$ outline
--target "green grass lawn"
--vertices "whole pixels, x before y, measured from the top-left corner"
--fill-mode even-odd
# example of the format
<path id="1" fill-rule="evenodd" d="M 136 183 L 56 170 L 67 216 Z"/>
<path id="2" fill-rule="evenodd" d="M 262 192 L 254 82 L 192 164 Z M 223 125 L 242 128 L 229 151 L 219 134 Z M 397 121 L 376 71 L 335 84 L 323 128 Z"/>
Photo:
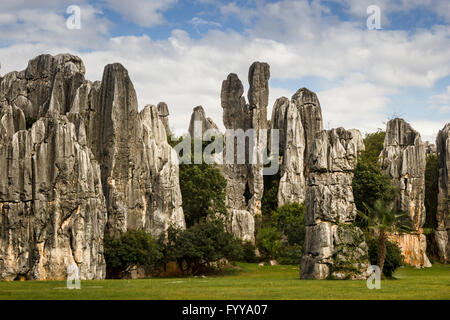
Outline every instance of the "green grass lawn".
<path id="1" fill-rule="evenodd" d="M 299 268 L 295 266 L 267 266 L 261 267 L 256 264 L 249 264 L 239 263 L 241 270 L 228 271 L 225 275 L 206 277 L 166 278 L 135 280 L 115 280 L 81 281 L 81 290 L 67 290 L 65 281 L 30 281 L 0 282 L 0 300 L 9 299 L 246 299 L 377 299 L 450 299 L 450 266 L 437 264 L 431 268 L 423 269 L 417 269 L 410 267 L 400 268 L 395 274 L 396 280 L 382 280 L 380 290 L 368 290 L 365 281 L 337 280 L 299 280 Z"/>

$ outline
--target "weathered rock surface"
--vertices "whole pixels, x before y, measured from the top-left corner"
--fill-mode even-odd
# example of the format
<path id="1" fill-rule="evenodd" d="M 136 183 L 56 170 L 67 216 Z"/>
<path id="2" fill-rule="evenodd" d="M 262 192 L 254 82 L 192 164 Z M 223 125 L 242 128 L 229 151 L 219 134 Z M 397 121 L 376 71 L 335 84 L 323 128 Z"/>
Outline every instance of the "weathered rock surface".
<path id="1" fill-rule="evenodd" d="M 164 126 L 166 133 L 168 136 L 172 135 L 169 124 L 169 110 L 168 105 L 164 102 L 159 102 L 157 106 L 159 116 Z"/>
<path id="2" fill-rule="evenodd" d="M 273 109 L 271 125 L 272 130 L 279 129 L 279 155 L 281 159 L 280 174 L 280 179 L 277 198 L 278 198 L 278 206 L 296 202 L 301 204 L 305 199 L 305 190 L 304 165 L 303 161 L 304 157 L 305 142 L 304 131 L 301 119 L 301 115 L 295 103 L 291 102 L 286 98 L 282 97 L 277 100 Z"/>
<path id="3" fill-rule="evenodd" d="M 380 160 L 383 170 L 390 175 L 393 185 L 399 189 L 399 195 L 393 204 L 401 211 L 406 212 L 413 225 L 416 232 L 411 234 L 397 235 L 392 235 L 392 238 L 398 243 L 402 250 L 406 263 L 416 266 L 423 266 L 427 267 L 431 265 L 426 255 L 426 239 L 422 229 L 426 216 L 424 200 L 425 196 L 425 172 L 426 162 L 425 145 L 422 141 L 419 133 L 412 128 L 407 122 L 402 119 L 396 118 L 387 123 L 386 135 L 382 152 L 380 155 Z"/>
<path id="4" fill-rule="evenodd" d="M 361 230 L 352 224 L 356 216 L 356 208 L 354 201 L 352 187 L 353 170 L 356 166 L 358 151 L 360 151 L 362 138 L 358 130 L 346 130 L 342 128 L 320 131 L 311 145 L 311 152 L 308 164 L 309 175 L 306 191 L 306 214 L 305 218 L 306 230 L 304 249 L 300 270 L 302 279 L 323 279 L 330 276 L 340 279 L 348 277 L 354 279 L 365 278 L 368 265 L 367 248 Z"/>
<path id="5" fill-rule="evenodd" d="M 41 55 L 29 61 L 27 68 L 23 71 L 19 72 L 11 72 L 5 75 L 0 86 L 0 105 L 9 105 L 19 107 L 24 113 L 25 117 L 37 119 L 46 115 L 48 111 L 58 114 L 64 114 L 68 112 L 77 89 L 84 81 L 85 68 L 83 63 L 80 58 L 69 54 L 60 54 L 55 56 L 47 55 Z"/>
<path id="6" fill-rule="evenodd" d="M 309 168 L 307 164 L 311 153 L 311 146 L 317 134 L 323 130 L 321 109 L 319 101 L 315 93 L 305 88 L 300 88 L 292 97 L 291 101 L 284 97 L 277 99 L 272 112 L 271 129 L 279 129 L 280 172 L 281 176 L 278 193 L 278 204 L 279 206 L 289 203 L 297 202 L 302 203 L 305 199 L 306 182 L 309 172 Z"/>
<path id="7" fill-rule="evenodd" d="M 80 269 L 81 279 L 102 279 L 105 275 L 105 264 L 103 256 L 103 234 L 107 216 L 100 175 L 100 167 L 87 146 L 79 142 L 74 125 L 64 116 L 40 118 L 29 131 L 19 130 L 0 144 L 0 279 L 11 280 L 22 277 L 29 279 L 65 279 L 67 267 L 74 262 Z"/>
<path id="8" fill-rule="evenodd" d="M 323 130 L 323 121 L 321 107 L 317 95 L 313 92 L 305 88 L 301 88 L 292 96 L 291 100 L 296 104 L 298 109 L 300 113 L 304 131 L 305 141 L 304 155 L 305 171 L 305 178 L 309 177 L 308 176 L 309 168 L 308 164 L 311 151 L 312 145 L 315 140 L 317 134 Z"/>
<path id="9" fill-rule="evenodd" d="M 191 138 L 202 139 L 205 132 L 209 130 L 213 134 L 220 134 L 220 131 L 218 127 L 211 118 L 207 118 L 204 110 L 202 106 L 198 106 L 193 109 L 193 113 L 192 113 L 188 130 Z"/>
<path id="10" fill-rule="evenodd" d="M 225 139 L 234 139 L 234 151 L 232 155 L 235 160 L 232 164 L 226 164 L 222 167 L 223 173 L 227 181 L 226 196 L 226 204 L 230 217 L 231 231 L 243 239 L 254 242 L 254 216 L 261 213 L 261 201 L 263 190 L 263 153 L 265 149 L 267 140 L 262 136 L 265 132 L 259 130 L 268 130 L 267 112 L 268 96 L 269 92 L 268 83 L 270 75 L 269 64 L 256 62 L 249 69 L 249 87 L 248 95 L 249 105 L 243 96 L 244 90 L 242 83 L 236 74 L 230 74 L 222 83 L 221 100 L 223 111 L 223 121 L 226 128 Z M 244 141 L 238 141 L 229 135 L 230 130 L 242 129 L 244 132 L 250 129 L 254 129 L 254 134 L 251 138 L 253 144 L 245 148 L 245 158 L 242 164 L 237 160 L 238 143 L 243 145 Z M 225 148 L 223 157 L 227 159 L 227 153 L 232 151 Z"/>
<path id="11" fill-rule="evenodd" d="M 7 74 L 0 83 L 0 279 L 10 280 L 20 277 L 32 279 L 66 279 L 68 266 L 74 263 L 79 267 L 82 279 L 100 279 L 105 277 L 105 263 L 103 257 L 103 237 L 105 229 L 112 234 L 128 230 L 143 229 L 156 236 L 165 232 L 170 223 L 183 229 L 185 225 L 178 179 L 178 160 L 175 152 L 168 143 L 164 124 L 156 106 L 148 106 L 139 113 L 135 91 L 125 68 L 119 64 L 106 65 L 101 83 L 84 80 L 84 65 L 78 57 L 67 55 L 42 55 L 30 61 L 26 70 Z"/>
<path id="12" fill-rule="evenodd" d="M 438 197 L 438 203 L 436 219 L 437 223 L 437 227 L 435 233 L 435 239 L 437 244 L 439 257 L 442 263 L 450 263 L 450 246 L 449 242 L 450 238 L 450 184 L 450 122 L 444 126 L 444 128 L 437 134 L 436 144 L 438 160 L 439 177 L 438 186 L 439 190 Z"/>

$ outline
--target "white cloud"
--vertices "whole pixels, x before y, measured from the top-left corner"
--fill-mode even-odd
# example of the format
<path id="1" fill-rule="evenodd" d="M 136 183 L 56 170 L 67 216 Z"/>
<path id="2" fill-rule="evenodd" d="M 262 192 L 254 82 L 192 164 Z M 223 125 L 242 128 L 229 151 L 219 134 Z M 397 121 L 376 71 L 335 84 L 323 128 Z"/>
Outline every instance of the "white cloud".
<path id="1" fill-rule="evenodd" d="M 446 87 L 446 91 L 441 94 L 438 94 L 430 97 L 429 101 L 430 103 L 430 107 L 434 109 L 438 109 L 441 114 L 449 114 L 450 116 L 450 86 Z"/>
<path id="2" fill-rule="evenodd" d="M 333 1 L 342 4 L 347 8 L 347 12 L 357 17 L 368 17 L 366 10 L 369 5 L 376 5 L 380 7 L 382 16 L 382 23 L 390 24 L 387 15 L 392 13 L 401 12 L 405 13 L 414 9 L 426 9 L 441 17 L 445 18 L 447 22 L 450 21 L 450 2 L 447 0 L 325 0 L 328 1 Z"/>
<path id="3" fill-rule="evenodd" d="M 431 143 L 435 143 L 437 133 L 440 130 L 444 127 L 447 122 L 448 124 L 448 118 L 447 120 L 433 121 L 420 120 L 412 121 L 410 122 L 412 127 L 416 130 L 421 134 L 422 141 L 428 141 Z"/>
<path id="4" fill-rule="evenodd" d="M 7 5 L 3 2 L 0 6 L 0 10 L 4 10 L 0 17 L 0 21 L 4 19 L 8 22 L 0 23 L 1 38 L 0 41 L 2 45 L 29 44 L 33 43 L 36 44 L 45 45 L 50 49 L 54 47 L 65 47 L 81 49 L 89 48 L 94 49 L 102 44 L 108 35 L 108 29 L 111 23 L 101 16 L 102 12 L 98 9 L 82 1 L 79 5 L 81 13 L 81 29 L 68 29 L 66 23 L 66 19 L 69 15 L 66 14 L 66 10 L 71 1 L 64 1 L 56 3 L 56 1 L 43 1 L 41 6 L 34 7 L 37 1 L 29 2 L 25 0 L 26 5 L 18 6 L 21 1 L 17 1 Z"/>
<path id="5" fill-rule="evenodd" d="M 134 23 L 144 27 L 150 27 L 164 23 L 163 12 L 174 6 L 178 0 L 129 0 L 125 1 L 121 0 L 104 0 L 108 7 L 122 15 L 126 19 Z"/>
<path id="6" fill-rule="evenodd" d="M 217 27 L 221 27 L 221 24 L 217 22 L 213 21 L 208 21 L 198 17 L 195 17 L 190 20 L 190 23 L 196 26 L 208 26 Z"/>
<path id="7" fill-rule="evenodd" d="M 318 92 L 323 110 L 325 126 L 357 128 L 364 132 L 383 128 L 389 112 L 390 99 L 401 87 L 432 87 L 436 81 L 450 74 L 450 27 L 442 26 L 409 34 L 401 31 L 367 31 L 357 23 L 341 22 L 331 15 L 326 7 L 314 0 L 310 6 L 307 1 L 283 1 L 276 3 L 261 3 L 252 9 L 243 9 L 232 3 L 221 9 L 229 15 L 242 15 L 242 20 L 251 17 L 252 22 L 244 34 L 229 30 L 225 31 L 212 29 L 197 39 L 191 38 L 184 30 L 174 30 L 167 40 L 152 40 L 148 35 L 109 38 L 90 26 L 80 43 L 63 40 L 71 33 L 59 34 L 49 27 L 44 35 L 38 35 L 31 28 L 29 38 L 23 38 L 16 44 L 0 49 L 1 71 L 22 70 L 29 59 L 41 53 L 54 53 L 70 51 L 81 56 L 85 63 L 87 72 L 86 77 L 91 80 L 101 80 L 104 65 L 120 61 L 128 70 L 136 89 L 140 108 L 147 104 L 166 100 L 170 109 L 170 121 L 177 133 L 186 131 L 192 109 L 201 104 L 207 113 L 220 127 L 222 123 L 222 109 L 220 105 L 220 93 L 222 81 L 232 72 L 237 73 L 247 90 L 247 71 L 253 61 L 264 61 L 270 63 L 272 80 L 298 79 L 298 88 L 305 86 L 301 79 L 307 77 L 326 79 L 335 84 Z M 289 97 L 294 93 L 284 88 L 270 87 L 269 115 L 275 99 L 283 95 Z M 92 52 L 80 52 L 77 48 L 90 41 L 96 45 Z M 123 9 L 122 13 L 138 23 L 139 17 Z M 421 126 L 427 133 L 435 123 L 431 122 Z M 160 15 L 165 6 L 152 11 Z M 92 21 L 99 18 L 94 11 Z M 5 28 L 0 25 L 2 35 Z M 20 27 L 15 32 L 24 31 Z M 107 33 L 107 20 L 104 25 Z"/>

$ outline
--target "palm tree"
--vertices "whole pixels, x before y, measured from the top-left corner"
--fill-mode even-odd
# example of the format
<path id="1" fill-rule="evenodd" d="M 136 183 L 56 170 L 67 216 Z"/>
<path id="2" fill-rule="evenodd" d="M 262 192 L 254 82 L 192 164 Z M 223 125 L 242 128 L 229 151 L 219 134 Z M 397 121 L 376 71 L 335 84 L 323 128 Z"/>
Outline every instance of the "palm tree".
<path id="1" fill-rule="evenodd" d="M 390 208 L 385 201 L 379 199 L 374 202 L 374 207 L 370 208 L 364 203 L 368 214 L 358 211 L 358 213 L 363 219 L 367 221 L 369 230 L 373 231 L 377 238 L 378 243 L 377 264 L 380 269 L 380 273 L 382 273 L 386 256 L 386 242 L 388 234 L 399 233 L 410 233 L 414 230 L 412 226 L 412 222 L 408 219 L 402 219 L 408 214 L 403 212 L 398 213 L 395 207 Z"/>

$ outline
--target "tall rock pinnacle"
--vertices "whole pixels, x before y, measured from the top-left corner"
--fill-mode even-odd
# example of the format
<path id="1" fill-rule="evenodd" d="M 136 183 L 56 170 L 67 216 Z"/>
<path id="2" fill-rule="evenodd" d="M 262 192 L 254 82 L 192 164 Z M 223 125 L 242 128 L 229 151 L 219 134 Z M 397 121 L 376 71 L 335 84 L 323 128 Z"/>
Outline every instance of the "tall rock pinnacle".
<path id="1" fill-rule="evenodd" d="M 402 119 L 396 118 L 387 123 L 386 135 L 382 152 L 380 156 L 380 160 L 383 170 L 390 175 L 393 184 L 400 192 L 393 205 L 399 210 L 407 213 L 415 229 L 415 233 L 409 234 L 395 234 L 391 236 L 400 246 L 405 257 L 405 262 L 415 266 L 431 266 L 426 254 L 426 239 L 422 229 L 426 216 L 424 200 L 425 196 L 425 168 L 426 164 L 425 145 L 422 141 L 419 133 L 412 128 L 407 122 Z"/>

